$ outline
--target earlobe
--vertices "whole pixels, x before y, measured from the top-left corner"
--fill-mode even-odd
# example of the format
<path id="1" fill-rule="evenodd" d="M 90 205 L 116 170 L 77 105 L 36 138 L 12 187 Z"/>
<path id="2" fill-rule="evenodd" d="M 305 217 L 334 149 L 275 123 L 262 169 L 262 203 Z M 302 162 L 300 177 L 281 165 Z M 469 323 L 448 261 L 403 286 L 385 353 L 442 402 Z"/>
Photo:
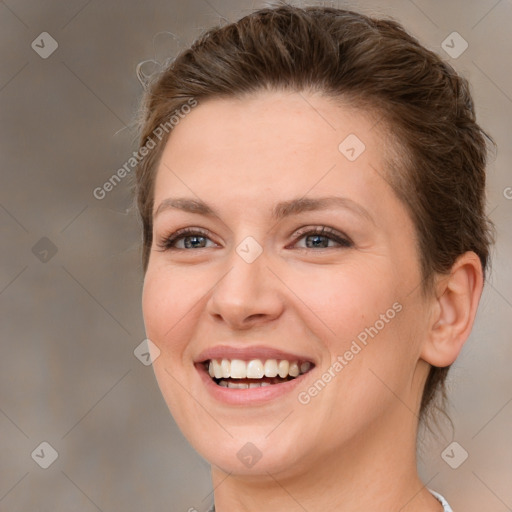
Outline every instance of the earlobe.
<path id="1" fill-rule="evenodd" d="M 428 326 L 429 330 L 420 357 L 435 367 L 445 367 L 451 365 L 459 354 L 472 329 L 483 286 L 483 274 L 480 260 L 474 252 L 470 251 L 460 256 L 453 265 L 449 275 L 440 277 L 436 287 L 436 297 L 432 309 L 432 316 Z"/>

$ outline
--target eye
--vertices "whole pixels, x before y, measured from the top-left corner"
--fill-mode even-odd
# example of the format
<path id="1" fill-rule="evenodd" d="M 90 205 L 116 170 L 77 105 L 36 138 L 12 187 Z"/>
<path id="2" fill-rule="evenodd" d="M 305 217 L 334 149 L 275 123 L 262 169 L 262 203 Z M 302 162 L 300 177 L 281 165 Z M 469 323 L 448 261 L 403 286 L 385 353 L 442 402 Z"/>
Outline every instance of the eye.
<path id="1" fill-rule="evenodd" d="M 161 251 L 177 250 L 198 249 L 217 246 L 210 238 L 211 234 L 208 230 L 200 228 L 183 228 L 170 235 L 166 236 L 156 244 Z M 303 228 L 294 234 L 295 242 L 296 247 L 299 240 L 304 239 L 307 245 L 298 248 L 302 249 L 313 249 L 317 248 L 321 249 L 334 248 L 330 242 L 335 242 L 334 247 L 352 247 L 353 243 L 347 236 L 329 227 L 323 226 L 312 227 Z M 209 240 L 213 245 L 208 245 Z"/>
<path id="2" fill-rule="evenodd" d="M 180 250 L 198 248 L 207 248 L 207 242 L 211 234 L 208 230 L 197 228 L 185 228 L 179 230 L 172 234 L 164 238 L 157 244 L 160 250 L 164 251 L 169 250 Z"/>
<path id="3" fill-rule="evenodd" d="M 347 248 L 353 246 L 353 242 L 345 235 L 329 227 L 323 226 L 320 226 L 312 228 L 308 227 L 300 229 L 293 237 L 297 240 L 305 239 L 305 246 L 298 247 L 304 249 L 319 248 L 321 249 L 330 248 L 334 247 L 328 243 L 335 242 L 339 246 Z"/>

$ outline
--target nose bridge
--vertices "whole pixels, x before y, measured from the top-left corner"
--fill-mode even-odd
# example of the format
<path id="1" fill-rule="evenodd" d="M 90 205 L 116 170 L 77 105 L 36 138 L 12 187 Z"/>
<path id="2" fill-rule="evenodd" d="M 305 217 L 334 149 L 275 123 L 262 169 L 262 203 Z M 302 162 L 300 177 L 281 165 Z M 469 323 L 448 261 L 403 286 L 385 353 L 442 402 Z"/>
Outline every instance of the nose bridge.
<path id="1" fill-rule="evenodd" d="M 243 241 L 232 250 L 228 261 L 229 271 L 219 283 L 215 290 L 219 295 L 222 294 L 224 300 L 227 300 L 234 305 L 238 302 L 247 306 L 254 302 L 256 297 L 260 294 L 259 288 L 266 280 L 263 274 L 267 269 L 265 268 L 267 257 L 262 251 L 256 256 L 254 247 Z"/>
<path id="2" fill-rule="evenodd" d="M 228 271 L 215 286 L 209 301 L 209 313 L 221 317 L 233 326 L 241 326 L 245 324 L 252 318 L 273 318 L 279 314 L 282 306 L 280 296 L 272 282 L 277 280 L 268 279 L 273 275 L 267 268 L 268 260 L 267 255 L 257 241 L 251 237 L 247 237 L 243 241 L 233 248 L 227 260 Z"/>

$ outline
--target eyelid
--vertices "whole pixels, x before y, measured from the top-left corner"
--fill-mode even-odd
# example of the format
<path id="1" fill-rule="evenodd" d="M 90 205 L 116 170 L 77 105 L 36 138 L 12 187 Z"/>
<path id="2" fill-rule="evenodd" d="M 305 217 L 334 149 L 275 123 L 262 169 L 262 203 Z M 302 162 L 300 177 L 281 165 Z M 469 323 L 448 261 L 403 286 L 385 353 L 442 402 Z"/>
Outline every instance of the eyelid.
<path id="1" fill-rule="evenodd" d="M 344 233 L 329 226 L 321 225 L 306 226 L 294 231 L 292 236 L 293 240 L 286 248 L 292 245 L 292 249 L 302 238 L 313 235 L 323 236 L 339 244 L 339 246 L 314 248 L 308 247 L 295 247 L 300 250 L 312 250 L 318 253 L 318 249 L 335 249 L 341 247 L 349 248 L 355 246 L 350 237 Z M 163 252 L 168 251 L 188 251 L 191 249 L 183 248 L 178 248 L 171 245 L 187 237 L 197 236 L 206 238 L 218 245 L 212 238 L 213 234 L 210 230 L 191 226 L 179 229 L 164 236 L 156 242 L 159 250 Z M 198 247 L 194 249 L 206 249 L 212 247 Z"/>
<path id="2" fill-rule="evenodd" d="M 337 242 L 342 246 L 346 247 L 350 247 L 354 246 L 354 243 L 350 237 L 344 233 L 329 226 L 321 225 L 309 225 L 311 226 L 306 226 L 295 231 L 294 231 L 293 235 L 294 245 L 300 239 L 307 235 L 314 235 L 325 236 Z M 304 249 L 311 249 L 309 248 L 301 248 Z"/>
<path id="3" fill-rule="evenodd" d="M 213 233 L 209 230 L 205 228 L 191 227 L 185 227 L 172 232 L 168 234 L 161 237 L 156 243 L 160 251 L 164 252 L 170 250 L 187 251 L 187 249 L 172 247 L 171 244 L 175 243 L 179 240 L 188 236 L 198 235 L 212 240 Z"/>

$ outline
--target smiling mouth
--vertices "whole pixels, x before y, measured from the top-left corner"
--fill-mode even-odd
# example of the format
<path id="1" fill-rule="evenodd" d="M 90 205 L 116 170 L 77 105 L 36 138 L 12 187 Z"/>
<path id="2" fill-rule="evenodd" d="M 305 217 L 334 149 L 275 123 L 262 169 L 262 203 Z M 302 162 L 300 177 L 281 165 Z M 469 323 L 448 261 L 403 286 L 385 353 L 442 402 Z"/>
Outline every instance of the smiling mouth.
<path id="1" fill-rule="evenodd" d="M 310 371 L 314 367 L 313 363 L 306 361 L 294 361 L 271 359 L 264 360 L 258 359 L 254 359 L 247 361 L 236 359 L 212 359 L 204 362 L 204 368 L 212 379 L 218 386 L 235 389 L 249 389 L 279 384 L 291 381 Z"/>

